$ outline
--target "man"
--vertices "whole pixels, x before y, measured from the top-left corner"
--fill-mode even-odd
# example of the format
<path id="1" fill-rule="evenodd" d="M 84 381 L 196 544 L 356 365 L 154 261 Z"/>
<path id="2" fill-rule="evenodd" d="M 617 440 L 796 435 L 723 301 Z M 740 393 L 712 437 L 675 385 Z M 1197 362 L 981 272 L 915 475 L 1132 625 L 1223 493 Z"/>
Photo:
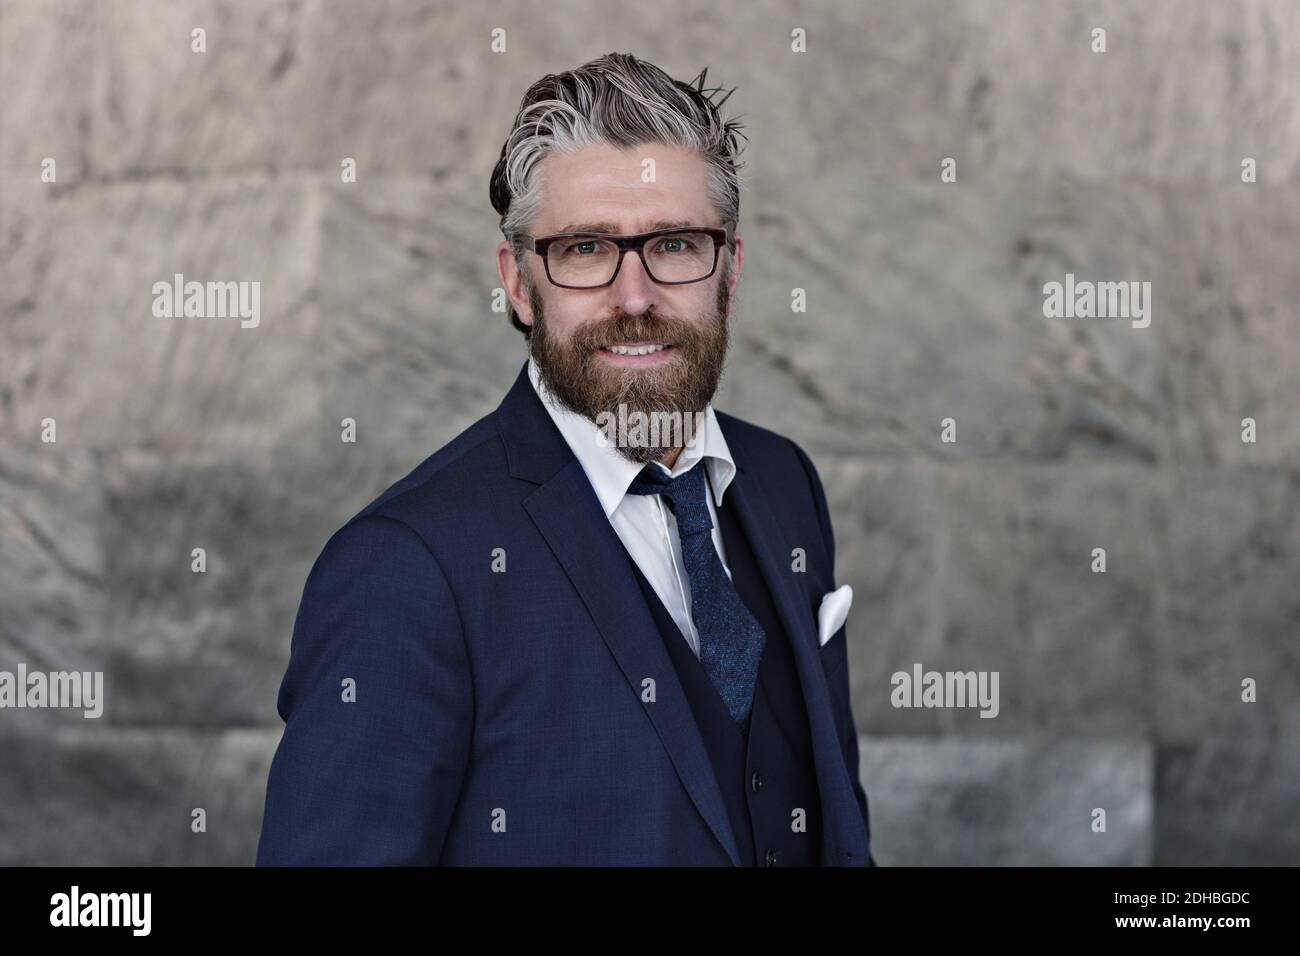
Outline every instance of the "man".
<path id="1" fill-rule="evenodd" d="M 807 454 L 786 438 L 711 409 L 728 343 L 728 320 L 743 266 L 734 123 L 723 124 L 702 83 L 683 84 L 629 55 L 610 54 L 564 74 L 547 76 L 529 89 L 494 173 L 491 192 L 507 240 L 498 247 L 498 267 L 530 356 L 501 405 L 392 486 L 329 539 L 306 584 L 278 706 L 287 726 L 271 767 L 258 864 L 635 865 L 871 865 L 867 800 L 860 782 L 842 617 L 818 615 L 834 581 L 832 531 L 823 489 Z M 664 428 L 642 428 L 655 415 Z"/>

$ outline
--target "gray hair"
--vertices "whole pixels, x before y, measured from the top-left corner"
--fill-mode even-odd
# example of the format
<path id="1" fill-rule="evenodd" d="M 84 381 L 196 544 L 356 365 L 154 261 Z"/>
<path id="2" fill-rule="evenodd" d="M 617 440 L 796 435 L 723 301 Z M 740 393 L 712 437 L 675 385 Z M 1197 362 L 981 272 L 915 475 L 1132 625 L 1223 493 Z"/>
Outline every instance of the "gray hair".
<path id="1" fill-rule="evenodd" d="M 740 189 L 738 136 L 747 140 L 738 121 L 722 121 L 719 109 L 735 88 L 714 103 L 713 96 L 722 88 L 705 89 L 706 67 L 690 84 L 674 80 L 656 66 L 629 54 L 609 53 L 570 71 L 544 76 L 527 89 L 490 181 L 491 202 L 501 216 L 500 228 L 522 270 L 525 249 L 520 239 L 540 210 L 543 201 L 541 177 L 536 174 L 540 163 L 550 152 L 571 153 L 590 145 L 603 144 L 629 149 L 646 143 L 660 143 L 698 154 L 708 163 L 708 194 L 722 220 L 739 222 Z M 528 338 L 532 332 L 510 308 L 510 322 Z"/>

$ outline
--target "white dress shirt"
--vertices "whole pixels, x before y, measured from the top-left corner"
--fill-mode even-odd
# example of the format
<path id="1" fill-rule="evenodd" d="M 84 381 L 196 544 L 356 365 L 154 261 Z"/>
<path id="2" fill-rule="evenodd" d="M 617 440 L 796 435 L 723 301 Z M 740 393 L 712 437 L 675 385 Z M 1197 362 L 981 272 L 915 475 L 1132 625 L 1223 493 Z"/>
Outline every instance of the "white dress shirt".
<path id="1" fill-rule="evenodd" d="M 602 432 L 595 422 L 562 406 L 541 380 L 534 362 L 529 358 L 528 371 L 532 385 L 585 472 L 610 523 L 627 550 L 676 623 L 697 657 L 700 653 L 699 637 L 692 620 L 689 578 L 684 565 L 676 522 L 662 495 L 628 494 L 627 489 L 644 467 L 623 457 L 614 447 L 599 444 Z M 705 495 L 713 524 L 712 539 L 726 574 L 730 575 L 716 509 L 737 470 L 711 404 L 706 406 L 703 425 L 691 446 L 683 447 L 671 471 L 657 461 L 654 465 L 673 478 L 685 472 L 703 458 L 711 494 Z"/>

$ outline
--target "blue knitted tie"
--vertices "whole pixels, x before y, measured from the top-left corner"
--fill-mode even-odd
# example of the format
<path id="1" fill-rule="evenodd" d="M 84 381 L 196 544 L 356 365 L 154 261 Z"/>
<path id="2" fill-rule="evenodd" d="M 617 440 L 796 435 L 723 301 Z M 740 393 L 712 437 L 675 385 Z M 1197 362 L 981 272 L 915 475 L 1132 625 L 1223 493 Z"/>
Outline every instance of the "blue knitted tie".
<path id="1" fill-rule="evenodd" d="M 691 615 L 700 639 L 700 661 L 741 731 L 747 735 L 757 674 L 766 634 L 743 602 L 724 569 L 711 537 L 713 524 L 707 505 L 705 468 L 702 459 L 683 474 L 670 479 L 656 463 L 647 464 L 628 489 L 629 493 L 645 495 L 663 494 L 676 519 L 683 559 L 687 570 L 691 594 Z"/>

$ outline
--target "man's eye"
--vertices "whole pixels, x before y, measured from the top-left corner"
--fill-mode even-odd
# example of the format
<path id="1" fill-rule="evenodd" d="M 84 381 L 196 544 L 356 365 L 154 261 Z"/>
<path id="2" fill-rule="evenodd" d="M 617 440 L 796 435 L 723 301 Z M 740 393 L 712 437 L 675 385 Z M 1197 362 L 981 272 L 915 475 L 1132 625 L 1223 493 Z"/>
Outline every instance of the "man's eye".
<path id="1" fill-rule="evenodd" d="M 595 251 L 598 244 L 593 240 L 586 240 L 568 244 L 564 250 L 566 254 L 573 253 L 580 255 L 588 255 Z"/>

